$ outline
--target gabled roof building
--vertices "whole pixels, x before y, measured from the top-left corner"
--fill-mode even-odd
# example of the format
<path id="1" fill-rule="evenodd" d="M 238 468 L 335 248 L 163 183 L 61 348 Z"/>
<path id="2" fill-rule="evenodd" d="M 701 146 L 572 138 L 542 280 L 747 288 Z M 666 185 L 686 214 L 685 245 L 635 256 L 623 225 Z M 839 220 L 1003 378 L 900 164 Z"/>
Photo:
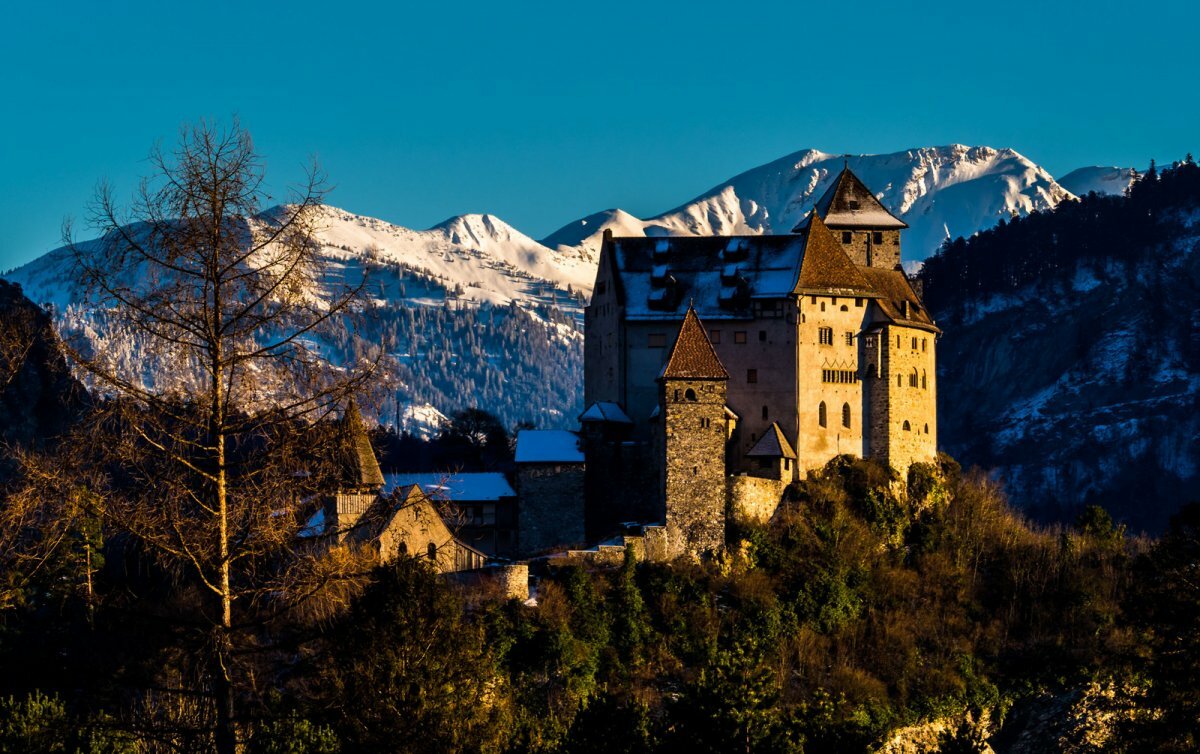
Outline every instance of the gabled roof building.
<path id="1" fill-rule="evenodd" d="M 901 266 L 900 237 L 907 224 L 892 215 L 854 174 L 846 168 L 791 235 L 604 239 L 592 299 L 585 313 L 585 436 L 588 440 L 588 473 L 598 479 L 631 479 L 629 468 L 639 448 L 647 465 L 670 464 L 657 441 L 694 442 L 700 430 L 719 423 L 726 434 L 724 475 L 773 473 L 790 479 L 843 453 L 879 458 L 903 473 L 913 461 L 934 461 L 937 446 L 935 348 L 940 332 Z M 681 425 L 664 434 L 676 388 L 663 385 L 710 379 L 724 384 L 723 416 L 695 416 L 695 428 Z M 619 459 L 621 469 L 594 468 L 593 459 Z M 612 501 L 615 489 L 590 495 Z M 657 505 L 645 500 L 639 509 L 652 512 Z"/>

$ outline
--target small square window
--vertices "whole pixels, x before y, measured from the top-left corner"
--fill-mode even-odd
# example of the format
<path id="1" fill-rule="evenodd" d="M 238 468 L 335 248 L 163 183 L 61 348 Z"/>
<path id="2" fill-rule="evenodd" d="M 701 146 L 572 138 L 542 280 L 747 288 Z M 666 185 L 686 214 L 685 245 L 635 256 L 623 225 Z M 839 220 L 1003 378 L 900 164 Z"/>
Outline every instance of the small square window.
<path id="1" fill-rule="evenodd" d="M 757 369 L 747 369 L 747 377 L 746 379 L 747 383 L 757 383 L 758 379 Z"/>
<path id="2" fill-rule="evenodd" d="M 852 242 L 852 233 L 848 231 L 844 231 L 842 234 L 842 244 L 848 244 Z"/>
<path id="3" fill-rule="evenodd" d="M 860 207 L 860 202 L 856 199 L 848 199 L 848 205 L 850 210 L 858 210 Z"/>
<path id="4" fill-rule="evenodd" d="M 878 231 L 873 232 L 872 240 L 874 244 L 883 244 L 883 233 Z"/>
<path id="5" fill-rule="evenodd" d="M 721 330 L 711 330 L 710 333 L 710 339 L 711 343 L 716 344 L 720 344 L 721 340 Z"/>
<path id="6" fill-rule="evenodd" d="M 860 308 L 863 307 L 864 303 L 863 302 L 863 298 L 860 297 L 855 299 L 855 306 Z"/>
<path id="7" fill-rule="evenodd" d="M 650 333 L 647 337 L 647 348 L 665 348 L 666 338 L 665 334 L 659 333 Z"/>
<path id="8" fill-rule="evenodd" d="M 765 342 L 767 339 L 767 335 L 766 331 L 760 330 L 758 334 L 758 340 L 761 342 Z"/>
<path id="9" fill-rule="evenodd" d="M 744 331 L 735 331 L 734 336 L 734 342 L 737 344 L 745 344 L 747 341 L 747 333 Z"/>
<path id="10" fill-rule="evenodd" d="M 845 339 L 846 345 L 850 346 L 854 346 L 854 333 L 849 331 L 845 332 Z"/>

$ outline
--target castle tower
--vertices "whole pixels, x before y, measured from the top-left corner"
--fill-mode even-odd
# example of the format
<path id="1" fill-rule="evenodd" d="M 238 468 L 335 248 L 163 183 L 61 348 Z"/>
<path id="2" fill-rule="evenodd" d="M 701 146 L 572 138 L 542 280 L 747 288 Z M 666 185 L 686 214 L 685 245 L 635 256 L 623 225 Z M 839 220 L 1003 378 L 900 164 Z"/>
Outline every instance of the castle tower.
<path id="1" fill-rule="evenodd" d="M 726 403 L 728 375 L 694 309 L 689 306 L 678 336 L 659 378 L 660 416 L 658 448 L 661 454 L 661 512 L 667 535 L 667 546 L 671 555 L 701 555 L 719 551 L 724 545 L 726 497 L 726 458 L 727 422 Z"/>
<path id="2" fill-rule="evenodd" d="M 372 446 L 361 414 L 355 402 L 351 398 L 337 426 L 336 459 L 339 474 L 338 489 L 325 500 L 326 519 L 330 530 L 336 532 L 338 541 L 342 541 L 357 525 L 360 518 L 375 501 L 386 483 Z"/>
<path id="3" fill-rule="evenodd" d="M 837 177 L 826 192 L 814 206 L 814 210 L 836 237 L 851 260 L 858 265 L 892 270 L 901 264 L 900 231 L 909 227 L 885 208 L 871 191 L 847 166 Z M 810 221 L 811 214 L 792 231 L 799 232 L 807 228 Z"/>

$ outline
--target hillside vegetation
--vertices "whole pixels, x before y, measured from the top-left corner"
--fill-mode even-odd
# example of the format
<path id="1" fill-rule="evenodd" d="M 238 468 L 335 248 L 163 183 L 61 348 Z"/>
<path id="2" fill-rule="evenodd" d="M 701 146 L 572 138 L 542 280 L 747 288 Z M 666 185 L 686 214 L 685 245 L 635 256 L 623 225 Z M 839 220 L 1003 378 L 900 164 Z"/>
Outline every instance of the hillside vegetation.
<path id="1" fill-rule="evenodd" d="M 1086 504 L 1101 504 L 1135 530 L 1163 531 L 1171 514 L 1188 500 L 1200 498 L 1200 228 L 1200 170 L 1190 158 L 1161 172 L 1152 169 L 1122 196 L 1089 195 L 947 244 L 921 271 L 925 300 L 945 332 L 939 343 L 939 389 L 940 443 L 963 462 L 997 470 L 1015 504 L 1044 520 L 1069 520 Z"/>
<path id="2" fill-rule="evenodd" d="M 1198 715 L 1189 674 L 1200 660 L 1194 626 L 1200 595 L 1186 577 L 1200 549 L 1200 520 L 1192 511 L 1158 544 L 1128 539 L 1100 509 L 1090 509 L 1073 528 L 1039 529 L 1009 508 L 994 483 L 949 461 L 915 468 L 904 490 L 876 463 L 841 458 L 789 490 L 789 501 L 771 524 L 731 528 L 729 554 L 713 564 L 627 562 L 617 570 L 556 567 L 539 582 L 536 607 L 455 590 L 414 558 L 377 571 L 358 587 L 335 591 L 323 608 L 264 627 L 259 651 L 239 659 L 253 667 L 256 687 L 240 689 L 251 716 L 241 722 L 254 752 L 675 752 L 846 752 L 876 750 L 909 736 L 929 751 L 976 751 L 985 739 L 1008 751 L 1188 750 Z M 204 698 L 167 693 L 196 674 L 192 659 L 177 652 L 171 612 L 187 605 L 195 588 L 137 568 L 133 551 L 95 572 L 92 613 L 81 595 L 80 538 L 64 540 L 52 567 L 32 577 L 15 606 L 0 613 L 0 751 L 27 751 L 32 740 L 88 751 L 201 751 Z M 1066 710 L 1047 726 L 1038 711 L 1057 704 Z"/>

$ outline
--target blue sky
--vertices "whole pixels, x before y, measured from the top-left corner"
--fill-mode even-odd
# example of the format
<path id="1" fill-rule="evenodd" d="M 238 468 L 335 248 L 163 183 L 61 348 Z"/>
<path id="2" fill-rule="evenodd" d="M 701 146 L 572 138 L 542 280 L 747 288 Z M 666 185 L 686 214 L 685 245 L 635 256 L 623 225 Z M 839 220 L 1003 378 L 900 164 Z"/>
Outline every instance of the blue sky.
<path id="1" fill-rule="evenodd" d="M 1200 147 L 1200 102 L 1195 89 L 1200 67 L 1191 54 L 1200 14 L 1193 3 L 1004 3 L 742 2 L 551 2 L 465 3 L 248 2 L 145 3 L 116 1 L 25 3 L 0 10 L 0 271 L 56 247 L 63 217 L 82 219 L 98 178 L 107 177 L 126 195 L 148 169 L 144 156 L 157 140 L 169 146 L 184 122 L 237 115 L 254 136 L 276 186 L 298 179 L 308 155 L 316 155 L 335 186 L 330 204 L 420 229 L 462 212 L 491 212 L 537 238 L 584 214 L 617 205 L 642 216 L 670 209 L 736 173 L 805 147 L 834 152 L 880 152 L 955 142 L 1013 147 L 1058 175 L 1087 164 L 1143 165 L 1152 157 L 1167 162 Z"/>

